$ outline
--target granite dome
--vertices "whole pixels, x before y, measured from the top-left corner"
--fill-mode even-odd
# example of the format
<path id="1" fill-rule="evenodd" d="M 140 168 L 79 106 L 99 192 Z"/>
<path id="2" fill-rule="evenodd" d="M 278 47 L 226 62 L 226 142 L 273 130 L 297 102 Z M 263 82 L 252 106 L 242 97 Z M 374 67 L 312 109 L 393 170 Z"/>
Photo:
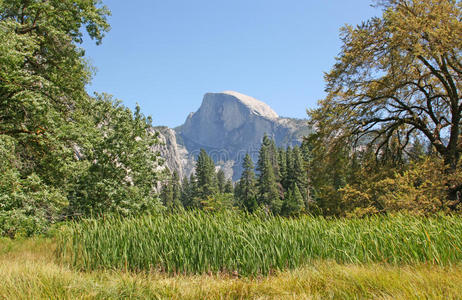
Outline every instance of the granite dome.
<path id="1" fill-rule="evenodd" d="M 169 133 L 169 137 L 174 138 L 177 142 L 170 142 L 173 148 L 179 147 L 183 151 L 169 150 L 167 146 L 162 153 L 179 153 L 176 158 L 167 158 L 167 166 L 171 169 L 178 169 L 180 165 L 183 171 L 178 172 L 188 176 L 193 170 L 195 158 L 201 149 L 205 149 L 218 166 L 224 170 L 227 177 L 237 181 L 242 171 L 242 160 L 247 152 L 256 160 L 263 136 L 266 134 L 275 140 L 277 147 L 285 147 L 300 144 L 302 136 L 308 134 L 306 121 L 287 118 L 280 118 L 276 112 L 268 105 L 252 97 L 233 91 L 225 91 L 220 93 L 206 93 L 198 110 L 188 116 L 184 124 L 176 128 L 174 135 Z M 160 135 L 166 135 L 163 131 Z"/>
<path id="2" fill-rule="evenodd" d="M 235 91 L 223 91 L 221 94 L 229 95 L 234 97 L 239 101 L 249 108 L 251 112 L 255 114 L 260 116 L 265 117 L 272 119 L 278 118 L 279 116 L 278 115 L 270 106 L 263 102 L 254 98 L 240 93 Z"/>

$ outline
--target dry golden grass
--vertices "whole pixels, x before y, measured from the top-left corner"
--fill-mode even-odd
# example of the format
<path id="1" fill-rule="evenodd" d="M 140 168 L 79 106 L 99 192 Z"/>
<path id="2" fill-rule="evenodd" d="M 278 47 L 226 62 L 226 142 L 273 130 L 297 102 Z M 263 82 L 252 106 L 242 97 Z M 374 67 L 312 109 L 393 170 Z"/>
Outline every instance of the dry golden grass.
<path id="1" fill-rule="evenodd" d="M 425 264 L 401 267 L 378 264 L 352 265 L 343 265 L 327 261 L 320 261 L 308 266 L 291 271 L 260 278 L 235 278 L 231 276 L 179 276 L 171 277 L 161 274 L 128 273 L 117 271 L 109 271 L 79 272 L 55 262 L 53 251 L 55 246 L 53 241 L 48 239 L 30 239 L 20 241 L 0 240 L 0 299 L 462 299 L 462 264 L 444 267 Z"/>

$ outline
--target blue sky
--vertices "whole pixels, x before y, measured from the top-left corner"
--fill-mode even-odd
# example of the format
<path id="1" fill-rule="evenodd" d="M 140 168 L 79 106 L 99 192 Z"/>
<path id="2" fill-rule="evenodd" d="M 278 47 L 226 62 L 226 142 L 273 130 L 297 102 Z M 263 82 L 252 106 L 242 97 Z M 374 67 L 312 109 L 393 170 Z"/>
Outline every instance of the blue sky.
<path id="1" fill-rule="evenodd" d="M 125 105 L 131 108 L 138 102 L 145 114 L 153 116 L 153 124 L 174 127 L 182 124 L 189 113 L 198 109 L 205 93 L 235 90 L 266 102 L 281 116 L 306 118 L 306 109 L 315 107 L 318 100 L 325 96 L 323 74 L 331 68 L 340 50 L 339 28 L 345 24 L 357 24 L 381 13 L 371 6 L 371 0 L 186 0 L 140 0 L 134 1 L 104 0 L 113 13 L 109 20 L 112 28 L 99 47 L 87 39 L 82 46 L 86 49 L 86 56 L 97 70 L 91 84 L 86 88 L 90 92 L 107 92 L 122 100 Z"/>

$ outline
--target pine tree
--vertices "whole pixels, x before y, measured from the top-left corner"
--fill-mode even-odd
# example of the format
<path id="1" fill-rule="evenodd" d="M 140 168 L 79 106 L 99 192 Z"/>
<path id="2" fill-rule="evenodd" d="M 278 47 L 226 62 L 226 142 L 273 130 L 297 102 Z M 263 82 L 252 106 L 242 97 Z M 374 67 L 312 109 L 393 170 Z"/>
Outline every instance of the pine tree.
<path id="1" fill-rule="evenodd" d="M 254 166 L 249 154 L 247 153 L 244 159 L 243 166 L 243 171 L 239 182 L 238 201 L 247 211 L 252 212 L 256 209 L 257 205 L 256 198 L 256 182 L 254 170 Z"/>
<path id="2" fill-rule="evenodd" d="M 192 189 L 190 182 L 187 176 L 184 176 L 182 181 L 181 188 L 181 195 L 180 199 L 182 204 L 184 208 L 188 208 L 192 206 L 192 202 L 191 200 L 193 199 L 192 192 L 193 192 Z"/>
<path id="3" fill-rule="evenodd" d="M 282 210 L 282 214 L 286 216 L 293 216 L 298 215 L 304 210 L 305 204 L 302 195 L 299 190 L 297 185 L 294 183 L 292 187 L 287 191 L 287 195 L 284 202 Z"/>
<path id="4" fill-rule="evenodd" d="M 288 187 L 286 186 L 285 185 L 285 180 L 287 179 L 288 173 L 287 165 L 286 152 L 284 149 L 280 148 L 278 151 L 278 162 L 280 173 L 280 182 L 284 190 L 286 191 Z"/>
<path id="5" fill-rule="evenodd" d="M 210 196 L 218 192 L 218 188 L 215 170 L 215 166 L 213 161 L 203 148 L 202 150 L 201 148 L 199 156 L 197 157 L 195 174 L 197 179 L 197 196 L 202 200 L 206 200 Z"/>
<path id="6" fill-rule="evenodd" d="M 258 195 L 257 204 L 269 207 L 274 214 L 279 214 L 282 206 L 282 203 L 280 195 L 280 190 L 277 183 L 272 161 L 270 153 L 270 145 L 271 143 L 266 135 L 265 136 L 262 145 L 260 149 L 260 154 L 258 164 L 258 169 L 259 173 L 258 180 Z"/>
<path id="7" fill-rule="evenodd" d="M 217 173 L 216 175 L 217 179 L 218 192 L 222 194 L 226 191 L 225 190 L 226 180 L 224 171 L 221 168 Z"/>
<path id="8" fill-rule="evenodd" d="M 276 181 L 280 183 L 281 179 L 281 175 L 279 167 L 279 165 L 278 150 L 275 143 L 274 139 L 270 139 L 270 142 L 268 150 L 269 150 L 269 155 L 270 159 L 273 169 L 276 179 Z"/>
<path id="9" fill-rule="evenodd" d="M 224 193 L 233 194 L 234 192 L 233 183 L 231 179 L 228 179 L 226 182 L 224 189 Z"/>
<path id="10" fill-rule="evenodd" d="M 242 202 L 241 199 L 241 183 L 239 179 L 235 184 L 234 187 L 234 201 L 237 205 L 238 206 L 242 208 L 244 207 Z"/>
<path id="11" fill-rule="evenodd" d="M 196 176 L 193 172 L 190 176 L 189 183 L 189 189 L 190 191 L 189 196 L 189 200 L 188 200 L 190 209 L 191 208 L 200 208 L 201 206 L 201 199 L 200 194 L 198 181 Z"/>
<path id="12" fill-rule="evenodd" d="M 175 208 L 179 208 L 183 206 L 181 200 L 181 187 L 178 174 L 177 171 L 174 171 L 172 176 L 171 185 L 173 201 L 173 204 Z"/>
<path id="13" fill-rule="evenodd" d="M 293 158 L 292 148 L 288 147 L 285 152 L 286 156 L 286 176 L 282 179 L 282 183 L 285 190 L 288 191 L 292 185 L 293 181 L 293 171 L 294 167 Z"/>
<path id="14" fill-rule="evenodd" d="M 303 159 L 302 154 L 299 147 L 295 146 L 293 149 L 292 153 L 293 167 L 291 172 L 292 178 L 292 183 L 296 184 L 298 188 L 307 209 L 308 207 L 308 176 L 307 176 L 305 163 Z"/>
<path id="15" fill-rule="evenodd" d="M 270 141 L 269 137 L 265 134 L 262 140 L 262 143 L 260 147 L 259 154 L 259 158 L 257 162 L 257 171 L 261 173 L 261 170 L 263 170 L 265 166 L 264 165 L 266 159 L 269 158 L 269 149 L 271 141 Z"/>
<path id="16" fill-rule="evenodd" d="M 171 175 L 169 170 L 167 169 L 165 173 L 166 173 L 166 179 L 163 184 L 160 195 L 160 198 L 163 204 L 168 210 L 168 211 L 172 211 L 174 206 L 174 198 L 173 187 L 171 183 Z"/>

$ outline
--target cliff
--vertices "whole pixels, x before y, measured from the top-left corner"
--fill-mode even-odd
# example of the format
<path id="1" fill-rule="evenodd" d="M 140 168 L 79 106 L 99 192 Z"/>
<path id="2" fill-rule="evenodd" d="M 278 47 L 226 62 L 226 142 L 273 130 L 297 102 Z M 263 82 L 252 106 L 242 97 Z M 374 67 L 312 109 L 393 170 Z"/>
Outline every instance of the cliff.
<path id="1" fill-rule="evenodd" d="M 168 128 L 157 128 L 164 143 L 158 149 L 166 160 L 166 165 L 171 169 L 178 170 L 179 174 L 189 176 L 194 167 L 194 159 L 203 147 L 230 179 L 238 180 L 242 171 L 242 160 L 247 152 L 255 161 L 258 157 L 258 152 L 262 138 L 266 134 L 274 139 L 277 145 L 284 147 L 300 144 L 302 137 L 308 134 L 309 130 L 305 120 L 300 120 L 288 118 L 281 118 L 273 109 L 263 102 L 248 96 L 232 91 L 227 91 L 220 93 L 207 93 L 204 97 L 199 110 L 189 115 L 183 125 L 178 127 L 173 130 Z"/>

